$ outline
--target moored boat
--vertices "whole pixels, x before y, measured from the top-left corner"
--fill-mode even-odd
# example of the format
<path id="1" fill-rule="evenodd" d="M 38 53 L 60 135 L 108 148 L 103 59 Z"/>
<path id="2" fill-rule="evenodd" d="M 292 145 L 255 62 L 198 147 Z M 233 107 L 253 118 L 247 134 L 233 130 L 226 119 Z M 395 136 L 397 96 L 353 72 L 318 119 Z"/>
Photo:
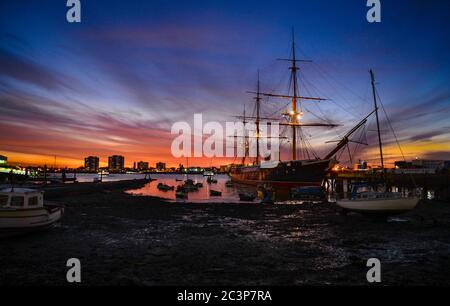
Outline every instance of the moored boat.
<path id="1" fill-rule="evenodd" d="M 206 170 L 203 172 L 203 176 L 207 176 L 210 177 L 215 175 L 216 174 L 212 171 L 210 170 Z"/>
<path id="2" fill-rule="evenodd" d="M 250 194 L 240 193 L 239 196 L 240 201 L 254 201 L 256 199 L 256 195 L 252 194 Z"/>
<path id="3" fill-rule="evenodd" d="M 337 205 L 347 211 L 353 211 L 361 213 L 380 214 L 396 214 L 409 211 L 415 208 L 420 199 L 416 197 L 402 197 L 402 193 L 377 191 L 372 188 L 374 187 L 364 184 L 354 184 L 351 195 L 349 199 L 339 199 L 336 201 Z"/>
<path id="4" fill-rule="evenodd" d="M 164 191 L 174 190 L 175 187 L 174 186 L 170 186 L 166 184 L 162 183 L 159 183 L 157 186 L 158 189 Z"/>
<path id="5" fill-rule="evenodd" d="M 210 196 L 221 196 L 222 194 L 222 192 L 220 191 L 210 190 Z"/>
<path id="6" fill-rule="evenodd" d="M 383 174 L 382 179 L 382 188 L 374 188 L 374 185 L 370 185 L 363 182 L 353 184 L 351 194 L 349 199 L 338 199 L 336 202 L 338 206 L 344 209 L 344 211 L 354 211 L 362 213 L 395 214 L 406 212 L 415 208 L 420 199 L 416 197 L 402 197 L 401 193 L 388 191 L 385 175 L 386 173 L 384 165 L 383 150 L 383 145 L 382 141 L 379 121 L 377 96 L 375 86 L 375 79 L 373 71 L 370 70 L 371 81 L 375 112 L 378 138 L 378 142 L 381 165 L 381 169 Z"/>
<path id="7" fill-rule="evenodd" d="M 54 204 L 44 203 L 44 199 L 43 192 L 32 189 L 20 188 L 9 188 L 0 190 L 0 236 L 10 236 L 45 228 L 50 227 L 61 219 L 64 213 L 63 206 Z"/>

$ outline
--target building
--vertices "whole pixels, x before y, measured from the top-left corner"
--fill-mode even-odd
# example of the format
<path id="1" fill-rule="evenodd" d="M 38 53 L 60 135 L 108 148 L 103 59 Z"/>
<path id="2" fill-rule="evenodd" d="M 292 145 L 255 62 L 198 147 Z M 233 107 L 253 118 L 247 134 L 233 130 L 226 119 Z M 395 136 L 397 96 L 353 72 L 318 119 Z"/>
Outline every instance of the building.
<path id="1" fill-rule="evenodd" d="M 119 155 L 113 155 L 108 158 L 108 168 L 110 172 L 120 172 L 124 170 L 124 157 Z"/>
<path id="2" fill-rule="evenodd" d="M 99 168 L 99 157 L 95 156 L 89 156 L 85 158 L 85 165 L 84 167 L 86 171 L 93 172 L 98 172 Z"/>
<path id="3" fill-rule="evenodd" d="M 145 171 L 149 169 L 149 164 L 148 162 L 140 161 L 137 164 L 137 169 L 140 171 Z"/>
<path id="4" fill-rule="evenodd" d="M 159 163 L 156 163 L 156 169 L 159 171 L 165 171 L 166 169 L 166 164 L 161 162 L 157 162 Z"/>
<path id="5" fill-rule="evenodd" d="M 396 161 L 395 164 L 396 168 L 403 169 L 427 169 L 440 170 L 445 169 L 450 165 L 450 161 L 442 160 L 428 160 L 416 159 L 409 162 L 401 161 Z"/>
<path id="6" fill-rule="evenodd" d="M 2 155 L 0 155 L 0 165 L 6 165 L 7 163 L 7 157 Z"/>

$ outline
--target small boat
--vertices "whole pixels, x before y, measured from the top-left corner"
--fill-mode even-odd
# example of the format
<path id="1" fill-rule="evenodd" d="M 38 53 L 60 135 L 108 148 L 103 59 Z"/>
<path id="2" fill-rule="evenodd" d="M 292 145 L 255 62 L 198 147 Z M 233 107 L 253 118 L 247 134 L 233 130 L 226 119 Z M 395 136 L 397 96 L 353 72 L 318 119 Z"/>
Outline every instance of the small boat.
<path id="1" fill-rule="evenodd" d="M 105 170 L 102 170 L 98 172 L 98 175 L 105 176 L 109 176 L 109 171 Z"/>
<path id="2" fill-rule="evenodd" d="M 208 177 L 207 179 L 207 183 L 210 184 L 214 183 L 215 185 L 217 182 L 217 180 L 212 178 L 213 177 Z"/>
<path id="3" fill-rule="evenodd" d="M 164 191 L 174 190 L 175 187 L 174 186 L 170 186 L 166 184 L 162 183 L 159 183 L 157 186 L 158 189 Z"/>
<path id="4" fill-rule="evenodd" d="M 206 170 L 203 172 L 203 176 L 207 176 L 210 177 L 215 175 L 216 174 L 212 171 L 210 170 Z"/>
<path id="5" fill-rule="evenodd" d="M 44 203 L 43 192 L 38 190 L 23 188 L 9 188 L 0 190 L 0 235 L 2 237 L 15 235 L 46 228 L 51 226 L 61 219 L 64 213 L 64 207 L 60 205 Z"/>
<path id="6" fill-rule="evenodd" d="M 181 187 L 187 192 L 198 191 L 199 187 L 197 183 L 196 185 L 193 180 L 189 179 L 187 179 L 183 185 L 179 187 Z"/>
<path id="7" fill-rule="evenodd" d="M 291 197 L 292 199 L 305 200 L 325 200 L 325 191 L 323 187 L 319 186 L 299 186 L 291 189 Z"/>
<path id="8" fill-rule="evenodd" d="M 188 194 L 184 189 L 180 188 L 181 189 L 177 189 L 176 192 L 176 198 L 184 199 L 188 198 Z"/>
<path id="9" fill-rule="evenodd" d="M 184 180 L 181 179 L 175 179 L 176 182 L 180 182 Z"/>
<path id="10" fill-rule="evenodd" d="M 222 194 L 222 192 L 213 190 L 210 190 L 210 196 L 221 196 Z"/>
<path id="11" fill-rule="evenodd" d="M 226 187 L 233 187 L 234 185 L 232 181 L 227 181 L 225 184 Z"/>
<path id="12" fill-rule="evenodd" d="M 415 197 L 411 197 L 407 198 L 403 197 L 401 193 L 391 192 L 381 192 L 373 190 L 373 187 L 365 184 L 355 184 L 352 189 L 351 197 L 348 199 L 343 199 L 337 200 L 337 205 L 347 211 L 354 211 L 362 213 L 394 214 L 397 214 L 409 211 L 415 208 L 420 199 Z"/>
<path id="13" fill-rule="evenodd" d="M 240 193 L 239 195 L 240 201 L 254 201 L 256 197 L 256 195 L 252 194 L 246 194 Z"/>

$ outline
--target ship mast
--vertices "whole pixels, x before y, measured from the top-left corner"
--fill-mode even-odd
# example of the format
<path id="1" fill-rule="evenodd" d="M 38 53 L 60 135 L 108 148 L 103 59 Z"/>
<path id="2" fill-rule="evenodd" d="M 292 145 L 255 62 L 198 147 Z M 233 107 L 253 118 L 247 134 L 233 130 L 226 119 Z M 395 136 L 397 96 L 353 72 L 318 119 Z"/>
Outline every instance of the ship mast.
<path id="1" fill-rule="evenodd" d="M 260 141 L 259 143 L 260 135 L 260 103 L 261 99 L 260 92 L 260 82 L 259 71 L 258 69 L 257 89 L 257 93 L 255 98 L 256 102 L 256 142 L 257 155 L 256 158 L 256 164 L 259 165 L 260 163 Z"/>
<path id="2" fill-rule="evenodd" d="M 244 136 L 243 142 L 244 148 L 244 155 L 242 159 L 242 164 L 245 165 L 245 161 L 246 157 L 248 154 L 248 145 L 247 140 Z M 243 118 L 243 124 L 245 125 L 247 123 L 246 120 L 246 112 L 245 105 L 244 103 Z"/>
<path id="3" fill-rule="evenodd" d="M 379 149 L 381 162 L 381 165 L 383 173 L 385 172 L 383 155 L 382 142 L 379 121 L 378 108 L 376 96 L 375 81 L 375 77 L 373 72 L 371 68 L 370 71 L 372 90 L 374 102 L 376 119 L 379 145 Z"/>
<path id="4" fill-rule="evenodd" d="M 297 112 L 297 69 L 298 71 L 295 51 L 295 41 L 294 30 L 292 30 L 292 66 L 290 67 L 293 84 L 292 110 L 290 114 L 291 114 L 291 123 L 298 123 Z M 292 125 L 292 159 L 295 160 L 297 159 L 297 129 L 296 125 Z"/>
<path id="5" fill-rule="evenodd" d="M 305 123 L 299 122 L 303 115 L 303 111 L 297 112 L 297 101 L 305 100 L 310 101 L 323 101 L 327 99 L 315 97 L 301 96 L 298 93 L 298 88 L 297 71 L 299 70 L 298 63 L 301 62 L 312 62 L 309 60 L 297 59 L 295 51 L 295 37 L 294 30 L 292 30 L 292 58 L 284 59 L 277 59 L 279 60 L 291 62 L 291 67 L 290 65 L 293 92 L 293 94 L 283 95 L 271 93 L 259 92 L 259 79 L 258 82 L 257 92 L 252 91 L 248 91 L 248 93 L 256 94 L 257 104 L 259 108 L 259 101 L 261 96 L 289 99 L 292 101 L 291 111 L 282 114 L 289 117 L 289 122 L 285 123 L 278 123 L 282 126 L 290 126 L 292 129 L 292 159 L 297 161 L 297 127 L 336 127 L 336 124 L 324 123 Z M 257 113 L 257 122 L 262 119 Z M 257 128 L 259 129 L 259 124 L 257 124 Z M 269 120 L 273 118 L 265 118 Z"/>

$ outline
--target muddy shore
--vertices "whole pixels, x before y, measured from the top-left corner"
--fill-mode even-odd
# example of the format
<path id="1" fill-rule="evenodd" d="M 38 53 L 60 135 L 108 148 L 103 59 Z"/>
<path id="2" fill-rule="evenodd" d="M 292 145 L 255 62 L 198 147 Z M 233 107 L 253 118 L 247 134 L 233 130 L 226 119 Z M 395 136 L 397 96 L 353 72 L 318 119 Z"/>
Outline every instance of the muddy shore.
<path id="1" fill-rule="evenodd" d="M 390 221 L 371 219 L 355 214 L 341 216 L 338 209 L 331 203 L 263 206 L 256 204 L 190 204 L 168 203 L 156 198 L 127 195 L 123 192 L 127 184 L 118 185 L 81 192 L 48 192 L 49 197 L 66 205 L 66 214 L 60 226 L 47 231 L 0 241 L 0 285 L 66 285 L 66 260 L 75 257 L 82 261 L 82 285 L 325 285 L 366 285 L 367 259 L 373 257 L 380 259 L 382 266 L 382 285 L 450 285 L 450 203 L 421 202 L 415 210 Z"/>

